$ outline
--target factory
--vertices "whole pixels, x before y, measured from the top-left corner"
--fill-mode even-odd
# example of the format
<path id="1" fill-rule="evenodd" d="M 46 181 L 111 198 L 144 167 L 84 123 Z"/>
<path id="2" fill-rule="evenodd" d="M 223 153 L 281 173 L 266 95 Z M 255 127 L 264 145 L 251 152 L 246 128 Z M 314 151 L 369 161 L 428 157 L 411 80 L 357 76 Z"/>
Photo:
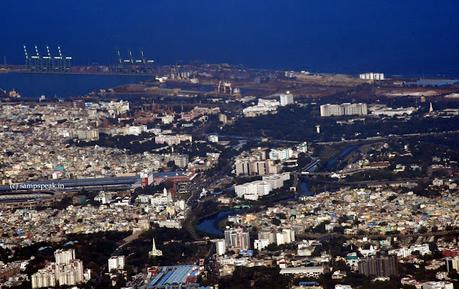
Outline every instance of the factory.
<path id="1" fill-rule="evenodd" d="M 201 272 L 200 273 L 199 267 L 192 265 L 181 265 L 177 266 L 173 266 L 153 267 L 149 269 L 149 274 L 151 278 L 147 286 L 148 289 L 154 289 L 177 288 L 188 288 L 194 285 L 196 285 L 197 279 Z"/>

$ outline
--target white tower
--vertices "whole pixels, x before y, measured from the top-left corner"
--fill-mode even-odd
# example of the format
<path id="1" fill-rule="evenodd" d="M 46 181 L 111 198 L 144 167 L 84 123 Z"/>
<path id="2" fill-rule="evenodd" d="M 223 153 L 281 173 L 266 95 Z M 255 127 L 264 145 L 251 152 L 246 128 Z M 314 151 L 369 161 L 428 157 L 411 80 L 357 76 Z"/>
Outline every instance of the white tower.
<path id="1" fill-rule="evenodd" d="M 149 254 L 152 258 L 153 257 L 162 256 L 162 251 L 157 249 L 156 246 L 155 239 L 153 237 L 152 247 L 152 249 Z"/>
<path id="2" fill-rule="evenodd" d="M 319 134 L 320 134 L 320 125 L 316 125 L 315 127 L 316 129 L 316 133 Z"/>
<path id="3" fill-rule="evenodd" d="M 430 102 L 429 110 L 429 114 L 432 114 L 434 111 L 432 102 Z"/>

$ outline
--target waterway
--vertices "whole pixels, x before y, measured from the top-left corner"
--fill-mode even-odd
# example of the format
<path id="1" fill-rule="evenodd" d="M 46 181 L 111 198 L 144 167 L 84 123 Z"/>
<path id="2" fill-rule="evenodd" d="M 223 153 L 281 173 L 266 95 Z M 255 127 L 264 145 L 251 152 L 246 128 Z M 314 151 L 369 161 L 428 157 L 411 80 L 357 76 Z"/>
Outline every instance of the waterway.
<path id="1" fill-rule="evenodd" d="M 230 216 L 237 214 L 237 211 L 233 209 L 228 209 L 216 213 L 204 218 L 200 219 L 196 227 L 197 230 L 203 233 L 217 237 L 223 237 L 224 233 L 219 227 L 219 223 L 224 220 Z M 341 161 L 354 151 L 360 147 L 357 145 L 350 145 L 342 149 L 340 153 L 328 160 L 325 166 L 325 170 L 331 170 L 336 169 L 339 165 Z M 292 200 L 296 198 L 301 197 L 313 196 L 314 192 L 310 191 L 308 182 L 303 179 L 299 184 L 299 189 L 298 194 L 291 196 L 282 201 L 287 201 Z"/>
<path id="2" fill-rule="evenodd" d="M 222 230 L 219 228 L 218 224 L 223 220 L 224 220 L 230 216 L 235 215 L 238 213 L 234 210 L 224 210 L 204 218 L 200 219 L 197 225 L 196 224 L 196 229 L 201 232 L 218 237 L 222 237 L 224 235 Z"/>
<path id="3" fill-rule="evenodd" d="M 359 146 L 357 145 L 348 145 L 338 154 L 326 162 L 324 168 L 327 171 L 331 171 L 339 169 L 340 164 L 346 157 L 359 148 Z"/>
<path id="4" fill-rule="evenodd" d="M 0 88 L 9 91 L 15 89 L 23 98 L 36 98 L 44 95 L 49 97 L 68 98 L 83 96 L 93 91 L 111 88 L 132 83 L 137 83 L 148 80 L 152 77 L 148 76 L 134 75 L 98 75 L 76 74 L 51 74 L 29 73 L 0 73 Z"/>

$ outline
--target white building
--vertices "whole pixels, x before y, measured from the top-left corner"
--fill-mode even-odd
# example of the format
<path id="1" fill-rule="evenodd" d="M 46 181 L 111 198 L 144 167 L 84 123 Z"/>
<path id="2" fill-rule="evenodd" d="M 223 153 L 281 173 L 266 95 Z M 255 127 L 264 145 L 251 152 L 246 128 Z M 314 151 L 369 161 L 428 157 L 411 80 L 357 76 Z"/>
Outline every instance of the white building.
<path id="1" fill-rule="evenodd" d="M 335 289 L 352 289 L 352 286 L 348 285 L 336 284 L 335 287 Z"/>
<path id="2" fill-rule="evenodd" d="M 368 113 L 368 108 L 366 103 L 344 103 L 342 104 L 325 104 L 320 106 L 320 113 L 321 117 L 340 116 L 363 115 L 367 115 Z"/>
<path id="3" fill-rule="evenodd" d="M 255 106 L 250 106 L 243 109 L 243 113 L 245 117 L 255 117 L 259 115 L 264 115 L 273 113 L 277 113 L 277 109 L 280 104 L 278 100 L 259 99 L 258 102 L 259 103 Z"/>
<path id="4" fill-rule="evenodd" d="M 74 249 L 64 250 L 60 249 L 62 250 L 56 250 L 54 254 L 55 258 L 55 262 L 57 265 L 64 264 L 68 264 L 73 260 L 75 259 L 75 251 Z"/>
<path id="5" fill-rule="evenodd" d="M 251 182 L 235 186 L 235 190 L 236 194 L 239 198 L 243 198 L 251 200 L 258 200 L 258 198 L 267 195 L 272 191 L 272 187 L 270 183 L 269 182 L 261 181 L 255 181 Z"/>
<path id="6" fill-rule="evenodd" d="M 385 78 L 384 73 L 376 73 L 370 72 L 368 73 L 363 73 L 359 75 L 359 78 L 365 80 L 384 80 Z"/>
<path id="7" fill-rule="evenodd" d="M 119 256 L 113 256 L 108 259 L 108 272 L 110 272 L 113 270 L 123 270 L 125 265 L 125 256 L 121 255 Z"/>
<path id="8" fill-rule="evenodd" d="M 301 275 L 306 277 L 310 277 L 317 278 L 321 275 L 325 273 L 325 268 L 322 266 L 310 266 L 306 267 L 295 267 L 285 268 L 281 269 L 280 274 L 284 275 L 286 274 L 290 274 L 297 275 L 295 274 Z"/>
<path id="9" fill-rule="evenodd" d="M 277 160 L 284 161 L 290 159 L 293 155 L 293 150 L 290 148 L 284 148 L 282 149 L 271 149 L 271 151 L 269 153 L 269 157 L 270 159 L 275 161 Z"/>
<path id="10" fill-rule="evenodd" d="M 431 282 L 427 282 L 423 283 L 421 288 L 424 289 L 454 289 L 454 285 L 450 282 L 440 281 L 429 281 Z"/>
<path id="11" fill-rule="evenodd" d="M 221 256 L 225 254 L 226 252 L 226 244 L 224 239 L 220 239 L 215 241 L 216 251 L 217 255 Z"/>
<path id="12" fill-rule="evenodd" d="M 259 251 L 265 249 L 270 243 L 271 242 L 267 239 L 258 239 L 254 241 L 254 249 L 259 250 Z"/>
<path id="13" fill-rule="evenodd" d="M 293 94 L 290 93 L 290 91 L 288 91 L 284 94 L 280 94 L 280 106 L 286 106 L 294 103 L 294 99 Z"/>
<path id="14" fill-rule="evenodd" d="M 263 175 L 262 180 L 271 184 L 272 189 L 276 189 L 280 188 L 284 186 L 284 182 L 290 179 L 290 174 L 289 172 L 285 172 L 287 173 L 268 175 L 269 176 L 264 176 Z"/>
<path id="15" fill-rule="evenodd" d="M 238 198 L 242 198 L 250 200 L 256 200 L 260 197 L 268 195 L 272 190 L 276 189 L 281 188 L 286 180 L 290 179 L 290 173 L 284 173 L 282 174 L 278 174 L 266 176 L 263 176 L 263 180 L 254 181 L 235 186 L 235 192 Z"/>
<path id="16" fill-rule="evenodd" d="M 276 233 L 276 244 L 278 245 L 287 244 L 291 243 L 295 241 L 295 231 L 291 229 L 282 229 L 282 231 Z"/>
<path id="17" fill-rule="evenodd" d="M 41 288 L 61 286 L 72 286 L 80 284 L 86 281 L 84 274 L 84 270 L 82 261 L 75 258 L 75 251 L 71 249 L 69 250 L 57 250 L 55 253 L 55 262 L 40 270 L 31 276 L 32 286 L 33 289 L 37 288 Z"/>
<path id="18" fill-rule="evenodd" d="M 209 141 L 213 143 L 217 143 L 219 142 L 219 138 L 218 135 L 209 135 L 208 138 Z"/>

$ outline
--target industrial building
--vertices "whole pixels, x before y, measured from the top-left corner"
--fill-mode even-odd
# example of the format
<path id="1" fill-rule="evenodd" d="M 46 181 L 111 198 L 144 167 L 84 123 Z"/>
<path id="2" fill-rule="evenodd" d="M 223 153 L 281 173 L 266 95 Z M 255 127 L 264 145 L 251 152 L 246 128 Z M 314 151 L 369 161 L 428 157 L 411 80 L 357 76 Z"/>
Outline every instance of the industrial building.
<path id="1" fill-rule="evenodd" d="M 151 276 L 151 278 L 147 285 L 147 289 L 162 289 L 189 288 L 196 284 L 197 279 L 201 272 L 197 266 L 193 265 L 180 265 L 178 266 L 172 266 L 154 267 L 149 269 Z"/>

